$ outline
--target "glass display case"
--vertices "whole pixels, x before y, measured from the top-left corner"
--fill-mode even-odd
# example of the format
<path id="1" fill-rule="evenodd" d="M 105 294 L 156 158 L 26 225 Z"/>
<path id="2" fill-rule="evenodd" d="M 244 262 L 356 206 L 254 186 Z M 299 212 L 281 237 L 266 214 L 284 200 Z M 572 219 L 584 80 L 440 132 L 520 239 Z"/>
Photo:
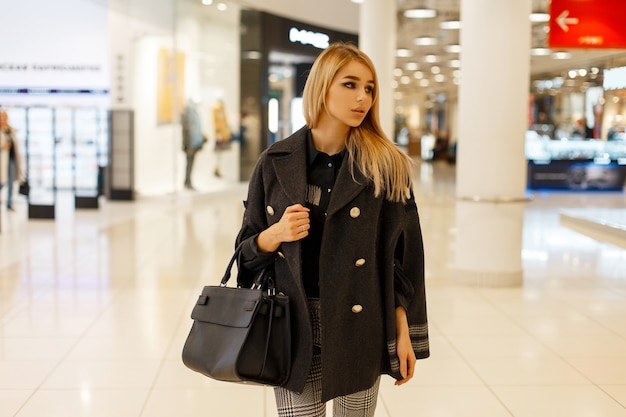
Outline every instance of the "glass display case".
<path id="1" fill-rule="evenodd" d="M 51 108 L 43 107 L 32 107 L 27 109 L 27 125 L 25 146 L 27 166 L 26 170 L 30 188 L 28 199 L 29 207 L 28 214 L 29 218 L 55 218 L 56 190 L 56 147 L 54 127 L 55 110 Z"/>
<path id="2" fill-rule="evenodd" d="M 103 171 L 109 161 L 109 133 L 108 110 L 88 107 L 7 107 L 11 127 L 15 128 L 20 150 L 22 172 L 29 181 L 30 191 L 28 196 L 29 218 L 54 218 L 58 190 L 73 191 L 75 195 L 75 208 L 98 208 L 98 198 L 102 193 L 104 178 Z"/>
<path id="3" fill-rule="evenodd" d="M 73 142 L 73 154 L 74 152 L 73 164 L 75 203 L 75 208 L 98 208 L 99 186 L 98 188 L 99 165 L 98 145 L 99 125 L 99 112 L 95 109 L 74 109 L 75 126 Z"/>
<path id="4" fill-rule="evenodd" d="M 526 155 L 528 162 L 528 189 L 559 189 L 584 191 L 589 190 L 623 191 L 626 178 L 626 140 L 595 140 L 565 139 L 553 140 L 537 134 L 533 131 L 529 131 L 526 138 Z"/>
<path id="5" fill-rule="evenodd" d="M 55 108 L 55 115 L 54 126 L 56 142 L 56 155 L 55 159 L 56 167 L 56 173 L 55 184 L 58 190 L 71 189 L 73 185 L 73 145 L 74 127 L 73 110 L 69 108 Z"/>

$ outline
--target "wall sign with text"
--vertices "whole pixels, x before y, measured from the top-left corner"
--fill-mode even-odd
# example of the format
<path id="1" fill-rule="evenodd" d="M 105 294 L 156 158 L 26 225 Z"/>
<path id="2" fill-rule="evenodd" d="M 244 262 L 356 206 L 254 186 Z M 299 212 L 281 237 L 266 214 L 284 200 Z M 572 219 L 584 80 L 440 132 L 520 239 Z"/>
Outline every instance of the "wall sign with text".
<path id="1" fill-rule="evenodd" d="M 622 0 L 552 0 L 550 8 L 550 31 L 548 39 L 549 48 L 584 48 L 588 49 L 603 48 L 626 48 L 626 32 L 625 28 L 626 1 Z"/>

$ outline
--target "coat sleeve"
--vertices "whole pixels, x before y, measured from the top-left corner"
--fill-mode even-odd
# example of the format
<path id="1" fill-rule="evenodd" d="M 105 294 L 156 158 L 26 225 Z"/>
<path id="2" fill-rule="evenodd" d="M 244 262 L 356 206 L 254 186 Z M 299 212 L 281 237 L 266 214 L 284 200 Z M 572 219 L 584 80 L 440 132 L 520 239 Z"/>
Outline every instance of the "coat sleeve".
<path id="1" fill-rule="evenodd" d="M 392 265 L 388 272 L 391 276 L 388 281 L 392 288 L 388 304 L 394 304 L 387 308 L 387 324 L 388 328 L 387 339 L 388 351 L 390 359 L 390 373 L 394 378 L 401 379 L 399 372 L 399 364 L 396 349 L 395 315 L 391 312 L 401 305 L 406 310 L 411 341 L 416 357 L 421 359 L 429 356 L 428 326 L 427 322 L 424 274 L 424 250 L 419 216 L 413 192 L 410 197 L 405 203 L 388 203 L 388 208 L 385 215 L 387 224 L 383 226 L 391 232 L 386 235 L 388 251 L 386 257 L 388 263 Z"/>
<path id="2" fill-rule="evenodd" d="M 258 271 L 274 262 L 276 255 L 274 252 L 267 253 L 259 251 L 256 240 L 259 234 L 269 226 L 265 213 L 265 192 L 263 174 L 263 170 L 266 159 L 266 153 L 262 153 L 249 181 L 248 193 L 247 198 L 244 202 L 244 214 L 241 228 L 236 238 L 236 246 L 242 245 L 237 261 L 239 271 L 238 280 L 238 285 L 242 286 L 249 287 L 254 279 Z"/>
<path id="3" fill-rule="evenodd" d="M 396 265 L 401 273 L 395 274 L 394 284 L 398 285 L 396 289 L 396 299 L 406 308 L 409 325 L 409 332 L 413 348 L 418 359 L 429 357 L 429 347 L 425 284 L 425 260 L 422 234 L 418 211 L 413 192 L 404 205 L 403 238 L 399 240 L 395 250 Z"/>

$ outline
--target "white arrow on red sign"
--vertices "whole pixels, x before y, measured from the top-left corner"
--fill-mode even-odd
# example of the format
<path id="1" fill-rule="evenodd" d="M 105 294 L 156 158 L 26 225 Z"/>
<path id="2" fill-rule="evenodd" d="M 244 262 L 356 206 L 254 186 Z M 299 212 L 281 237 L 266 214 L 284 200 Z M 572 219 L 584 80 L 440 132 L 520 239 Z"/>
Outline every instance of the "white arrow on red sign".
<path id="1" fill-rule="evenodd" d="M 568 24 L 569 25 L 574 25 L 579 23 L 579 18 L 569 17 L 569 10 L 565 10 L 557 17 L 556 21 L 559 26 L 564 30 L 562 31 L 568 32 L 569 28 Z"/>

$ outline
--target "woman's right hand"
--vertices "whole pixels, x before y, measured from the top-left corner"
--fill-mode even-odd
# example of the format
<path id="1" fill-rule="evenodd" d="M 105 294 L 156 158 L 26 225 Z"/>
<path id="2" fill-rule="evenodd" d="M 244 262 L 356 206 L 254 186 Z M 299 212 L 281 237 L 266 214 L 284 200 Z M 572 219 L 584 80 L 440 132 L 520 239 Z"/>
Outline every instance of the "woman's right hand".
<path id="1" fill-rule="evenodd" d="M 260 250 L 264 252 L 275 252 L 283 242 L 291 242 L 299 240 L 307 236 L 310 226 L 309 209 L 300 204 L 296 204 L 291 206 L 287 207 L 280 220 L 259 234 L 257 238 L 257 245 Z"/>

